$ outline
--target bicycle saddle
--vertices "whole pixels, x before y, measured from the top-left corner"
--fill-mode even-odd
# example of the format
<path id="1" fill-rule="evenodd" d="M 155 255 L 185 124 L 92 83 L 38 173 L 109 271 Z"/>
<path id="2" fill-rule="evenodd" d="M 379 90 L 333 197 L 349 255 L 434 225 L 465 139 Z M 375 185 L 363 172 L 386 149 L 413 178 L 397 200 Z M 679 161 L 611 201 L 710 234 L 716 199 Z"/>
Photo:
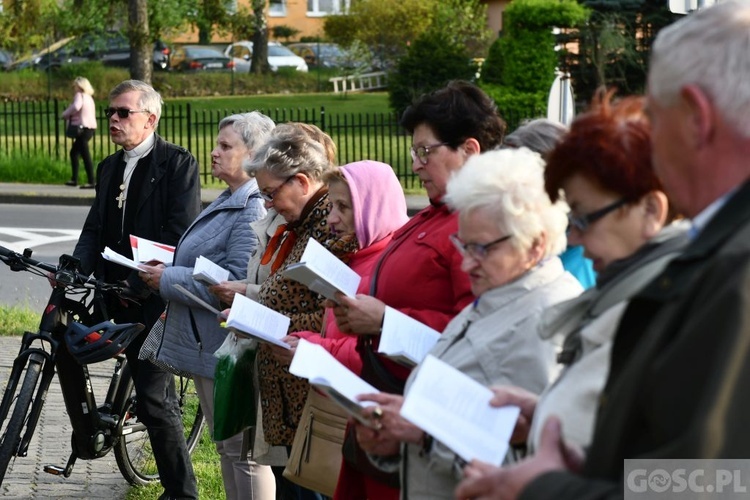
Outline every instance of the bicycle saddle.
<path id="1" fill-rule="evenodd" d="M 130 342 L 144 329 L 144 325 L 139 323 L 114 324 L 110 321 L 106 321 L 90 327 L 76 322 L 71 323 L 64 336 L 68 350 L 74 358 L 81 364 L 91 364 L 107 360 L 117 355 L 126 349 Z"/>

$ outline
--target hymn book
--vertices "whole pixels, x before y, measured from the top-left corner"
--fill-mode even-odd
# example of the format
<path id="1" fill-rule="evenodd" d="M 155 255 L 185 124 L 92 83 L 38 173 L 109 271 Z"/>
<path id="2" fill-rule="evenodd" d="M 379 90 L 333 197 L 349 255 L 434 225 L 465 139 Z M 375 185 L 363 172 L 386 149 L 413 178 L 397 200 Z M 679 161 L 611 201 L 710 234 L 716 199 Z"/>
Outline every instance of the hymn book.
<path id="1" fill-rule="evenodd" d="M 440 337 L 440 332 L 393 308 L 386 306 L 384 316 L 378 351 L 385 356 L 408 367 L 413 367 L 421 362 L 437 342 Z"/>
<path id="2" fill-rule="evenodd" d="M 311 238 L 308 242 L 299 262 L 288 266 L 283 273 L 285 277 L 299 282 L 305 285 L 311 290 L 322 295 L 327 298 L 335 301 L 335 293 L 340 292 L 350 297 L 354 297 L 360 282 L 361 278 L 358 274 L 324 247 L 317 241 Z"/>
<path id="3" fill-rule="evenodd" d="M 308 379 L 309 383 L 314 387 L 325 394 L 333 401 L 339 405 L 350 415 L 366 426 L 373 427 L 372 422 L 361 414 L 362 409 L 375 403 L 367 401 L 358 401 L 357 396 L 361 394 L 381 392 L 363 380 L 342 364 L 322 346 L 300 339 L 290 367 L 289 372 L 299 377 Z"/>
<path id="4" fill-rule="evenodd" d="M 230 272 L 201 255 L 196 259 L 193 270 L 193 279 L 207 286 L 217 285 L 224 281 L 228 281 Z"/>
<path id="5" fill-rule="evenodd" d="M 156 242 L 138 236 L 130 235 L 130 242 L 134 261 L 146 263 L 156 261 L 166 264 L 172 264 L 175 250 L 174 246 Z"/>
<path id="6" fill-rule="evenodd" d="M 240 294 L 235 294 L 231 308 L 225 326 L 241 337 L 250 337 L 288 349 L 292 348 L 280 339 L 287 335 L 290 322 L 290 318 L 271 309 Z"/>
<path id="7" fill-rule="evenodd" d="M 432 355 L 428 355 L 420 365 L 419 370 L 405 397 L 400 415 L 426 432 L 449 448 L 467 462 L 476 459 L 498 466 L 502 465 L 509 446 L 509 442 L 520 412 L 518 406 L 508 406 L 500 408 L 491 407 L 489 403 L 493 396 L 492 391 L 475 380 Z"/>
<path id="8" fill-rule="evenodd" d="M 104 251 L 100 253 L 104 259 L 115 263 L 132 269 L 136 271 L 143 271 L 138 262 L 135 261 L 116 252 L 109 247 L 105 247 Z"/>

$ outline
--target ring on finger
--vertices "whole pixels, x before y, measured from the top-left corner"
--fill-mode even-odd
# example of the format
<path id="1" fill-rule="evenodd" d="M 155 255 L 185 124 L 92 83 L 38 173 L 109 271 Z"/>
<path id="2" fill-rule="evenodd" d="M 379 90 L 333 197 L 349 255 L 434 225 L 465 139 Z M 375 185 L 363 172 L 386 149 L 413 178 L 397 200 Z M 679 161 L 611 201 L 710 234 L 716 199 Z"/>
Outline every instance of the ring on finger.
<path id="1" fill-rule="evenodd" d="M 383 410 L 380 406 L 376 406 L 373 410 L 372 415 L 373 418 L 378 420 L 382 419 L 382 418 L 384 414 Z"/>

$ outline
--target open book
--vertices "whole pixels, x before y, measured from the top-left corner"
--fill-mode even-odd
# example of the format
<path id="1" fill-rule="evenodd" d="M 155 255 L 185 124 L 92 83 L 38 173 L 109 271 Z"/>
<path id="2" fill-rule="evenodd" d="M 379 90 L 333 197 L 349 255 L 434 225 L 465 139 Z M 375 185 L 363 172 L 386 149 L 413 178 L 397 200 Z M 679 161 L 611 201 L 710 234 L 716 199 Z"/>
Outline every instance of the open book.
<path id="1" fill-rule="evenodd" d="M 502 464 L 507 452 L 511 436 L 520 412 L 517 406 L 509 406 L 498 408 L 491 407 L 489 403 L 493 395 L 492 391 L 468 376 L 433 356 L 429 354 L 421 364 L 416 377 L 409 389 L 400 412 L 403 417 L 422 429 L 449 448 L 467 462 L 476 459 L 498 466 Z"/>
<path id="2" fill-rule="evenodd" d="M 439 332 L 399 311 L 386 305 L 384 316 L 378 352 L 404 365 L 412 367 L 420 363 L 441 337 Z"/>
<path id="3" fill-rule="evenodd" d="M 217 285 L 223 281 L 228 281 L 230 272 L 201 255 L 196 259 L 193 270 L 193 279 L 207 286 Z"/>
<path id="4" fill-rule="evenodd" d="M 223 313 L 210 304 L 188 290 L 180 284 L 174 283 L 173 287 L 180 291 L 182 294 L 188 298 L 194 303 L 202 307 L 216 315 L 224 319 L 228 319 Z"/>
<path id="5" fill-rule="evenodd" d="M 174 246 L 156 242 L 138 236 L 130 235 L 130 242 L 134 261 L 146 263 L 146 262 L 157 261 L 166 264 L 172 264 L 175 250 Z"/>
<path id="6" fill-rule="evenodd" d="M 235 294 L 230 312 L 227 318 L 225 326 L 241 337 L 251 337 L 288 349 L 292 348 L 280 339 L 287 335 L 290 322 L 288 317 L 273 310 L 240 294 Z"/>
<path id="7" fill-rule="evenodd" d="M 139 263 L 116 252 L 109 247 L 105 247 L 104 251 L 100 253 L 104 259 L 115 263 L 132 269 L 136 271 L 143 271 L 139 265 Z"/>
<path id="8" fill-rule="evenodd" d="M 284 276 L 306 285 L 309 289 L 322 295 L 331 300 L 335 300 L 335 293 L 340 292 L 354 298 L 361 279 L 359 275 L 314 239 L 310 239 L 299 262 L 289 266 L 283 271 Z"/>
<path id="9" fill-rule="evenodd" d="M 293 374 L 299 377 L 308 379 L 310 384 L 325 394 L 342 407 L 345 411 L 364 425 L 373 427 L 372 421 L 361 415 L 362 409 L 375 403 L 357 401 L 356 397 L 361 394 L 381 392 L 363 380 L 342 364 L 322 346 L 300 339 L 289 370 Z"/>

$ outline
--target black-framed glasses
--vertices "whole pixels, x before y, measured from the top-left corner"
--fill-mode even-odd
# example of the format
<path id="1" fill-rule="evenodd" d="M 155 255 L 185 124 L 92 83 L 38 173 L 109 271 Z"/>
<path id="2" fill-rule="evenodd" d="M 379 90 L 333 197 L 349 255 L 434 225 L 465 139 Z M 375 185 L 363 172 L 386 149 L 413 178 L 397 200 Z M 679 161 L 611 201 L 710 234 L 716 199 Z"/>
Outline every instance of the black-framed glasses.
<path id="1" fill-rule="evenodd" d="M 585 214 L 576 216 L 568 213 L 569 228 L 574 227 L 580 231 L 585 232 L 591 224 L 599 220 L 611 212 L 628 203 L 629 199 L 623 198 L 608 205 L 598 210 Z"/>
<path id="2" fill-rule="evenodd" d="M 150 113 L 150 111 L 144 109 L 138 110 L 133 110 L 126 108 L 115 108 L 109 107 L 104 110 L 105 116 L 110 119 L 113 115 L 117 114 L 119 118 L 123 119 L 128 118 L 130 114 L 135 113 Z"/>
<path id="3" fill-rule="evenodd" d="M 278 193 L 281 188 L 291 180 L 297 176 L 295 174 L 288 177 L 275 189 L 271 193 L 266 193 L 262 191 L 260 193 L 261 198 L 267 202 L 273 202 L 274 198 Z"/>
<path id="4" fill-rule="evenodd" d="M 477 260 L 484 260 L 488 255 L 492 247 L 511 238 L 513 235 L 507 235 L 492 241 L 484 244 L 476 243 L 468 243 L 461 240 L 457 233 L 454 233 L 449 236 L 450 241 L 463 256 L 469 256 Z"/>
<path id="5" fill-rule="evenodd" d="M 428 145 L 415 147 L 413 145 L 410 149 L 411 156 L 413 161 L 419 161 L 422 165 L 426 165 L 428 161 L 428 157 L 434 148 L 447 145 L 449 144 L 445 142 Z"/>

